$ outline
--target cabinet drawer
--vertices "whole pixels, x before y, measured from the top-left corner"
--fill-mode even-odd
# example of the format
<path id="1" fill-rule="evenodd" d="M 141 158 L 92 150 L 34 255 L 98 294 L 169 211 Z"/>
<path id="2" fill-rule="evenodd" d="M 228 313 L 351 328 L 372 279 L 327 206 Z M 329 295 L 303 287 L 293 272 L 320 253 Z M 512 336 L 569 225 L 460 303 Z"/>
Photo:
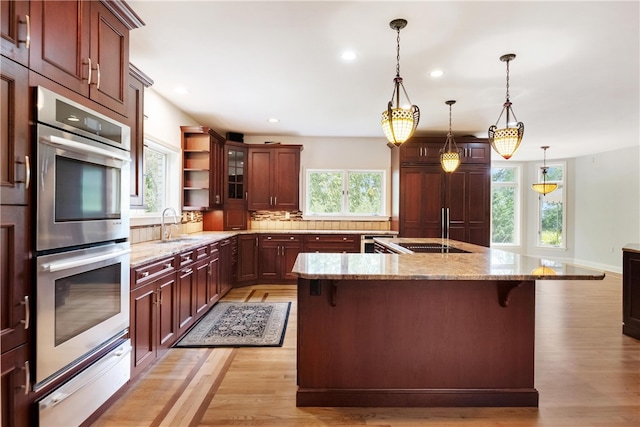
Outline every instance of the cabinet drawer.
<path id="1" fill-rule="evenodd" d="M 193 252 L 195 259 L 195 260 L 199 260 L 207 258 L 209 254 L 209 251 L 207 246 L 203 246 L 194 250 Z"/>
<path id="2" fill-rule="evenodd" d="M 352 244 L 360 240 L 359 235 L 355 235 L 335 234 L 315 234 L 305 236 L 305 242 L 310 243 L 314 242 L 325 243 L 350 243 Z"/>
<path id="3" fill-rule="evenodd" d="M 176 270 L 176 257 L 165 258 L 165 259 L 139 267 L 133 270 L 133 274 L 135 287 L 142 285 L 147 282 L 159 278 Z"/>
<path id="4" fill-rule="evenodd" d="M 179 267 L 182 267 L 191 263 L 196 259 L 195 250 L 189 250 L 191 251 L 184 252 L 178 255 L 178 259 Z"/>
<path id="5" fill-rule="evenodd" d="M 293 234 L 295 235 L 287 234 L 276 234 L 270 235 L 266 234 L 259 237 L 262 242 L 302 242 L 302 235 Z"/>

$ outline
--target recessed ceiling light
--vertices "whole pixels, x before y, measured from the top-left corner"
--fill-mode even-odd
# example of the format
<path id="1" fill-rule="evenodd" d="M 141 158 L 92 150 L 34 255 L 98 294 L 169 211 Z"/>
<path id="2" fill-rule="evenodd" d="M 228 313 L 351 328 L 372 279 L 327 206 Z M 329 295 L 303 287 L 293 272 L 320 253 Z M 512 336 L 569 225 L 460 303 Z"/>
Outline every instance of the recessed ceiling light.
<path id="1" fill-rule="evenodd" d="M 279 119 L 275 118 L 270 118 L 266 120 L 270 123 L 278 123 L 279 121 Z"/>
<path id="2" fill-rule="evenodd" d="M 441 70 L 437 69 L 430 72 L 430 76 L 435 78 L 443 76 L 444 72 Z"/>
<path id="3" fill-rule="evenodd" d="M 351 61 L 356 59 L 356 53 L 352 51 L 346 51 L 342 53 L 341 58 L 348 61 Z"/>
<path id="4" fill-rule="evenodd" d="M 174 88 L 174 92 L 180 94 L 186 94 L 188 93 L 188 89 L 184 88 L 186 87 L 179 86 Z"/>

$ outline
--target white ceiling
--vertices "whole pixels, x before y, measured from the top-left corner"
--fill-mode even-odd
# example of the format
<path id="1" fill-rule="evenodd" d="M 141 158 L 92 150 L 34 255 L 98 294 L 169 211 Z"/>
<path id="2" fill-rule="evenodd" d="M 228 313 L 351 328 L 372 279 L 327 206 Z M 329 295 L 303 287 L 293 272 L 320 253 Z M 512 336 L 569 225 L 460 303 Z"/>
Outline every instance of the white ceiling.
<path id="1" fill-rule="evenodd" d="M 548 159 L 581 156 L 640 144 L 639 118 L 640 2 L 524 1 L 235 1 L 127 1 L 147 25 L 131 32 L 131 62 L 154 79 L 154 90 L 200 123 L 223 133 L 230 131 L 253 135 L 287 135 L 335 137 L 383 137 L 379 117 L 391 97 L 396 63 L 396 32 L 388 26 L 391 19 L 406 18 L 409 24 L 400 33 L 400 72 L 412 102 L 422 110 L 417 134 L 446 132 L 448 125 L 448 99 L 458 100 L 453 107 L 453 135 L 472 134 L 485 137 L 487 128 L 496 122 L 506 95 L 506 66 L 498 58 L 507 52 L 518 55 L 510 64 L 510 95 L 516 117 L 526 125 L 522 146 L 512 160 L 530 160 L 542 158 L 540 146 L 549 144 Z M 343 50 L 353 50 L 358 58 L 350 63 L 340 58 Z M 431 70 L 441 68 L 445 74 L 437 79 L 430 77 Z M 176 86 L 186 87 L 190 93 L 181 96 L 173 91 Z M 271 116 L 281 120 L 277 124 L 266 122 Z"/>

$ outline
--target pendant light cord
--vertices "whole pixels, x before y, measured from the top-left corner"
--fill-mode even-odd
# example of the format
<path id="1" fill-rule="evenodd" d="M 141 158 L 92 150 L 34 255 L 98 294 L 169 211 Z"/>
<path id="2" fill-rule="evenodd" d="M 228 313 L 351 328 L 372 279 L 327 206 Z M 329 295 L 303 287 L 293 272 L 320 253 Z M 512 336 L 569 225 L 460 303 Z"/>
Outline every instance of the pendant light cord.
<path id="1" fill-rule="evenodd" d="M 398 26 L 397 31 L 397 58 L 396 73 L 396 77 L 400 77 L 400 29 Z"/>

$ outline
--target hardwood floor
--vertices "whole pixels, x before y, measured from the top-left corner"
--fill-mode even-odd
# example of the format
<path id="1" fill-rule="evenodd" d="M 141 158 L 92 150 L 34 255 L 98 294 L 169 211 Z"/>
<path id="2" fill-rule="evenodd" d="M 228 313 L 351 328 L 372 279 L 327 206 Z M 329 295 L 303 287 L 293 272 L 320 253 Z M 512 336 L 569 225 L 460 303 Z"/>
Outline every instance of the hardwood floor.
<path id="1" fill-rule="evenodd" d="M 97 426 L 292 426 L 492 426 L 607 427 L 640 425 L 640 341 L 621 334 L 622 292 L 621 277 L 610 273 L 603 281 L 537 281 L 535 385 L 540 394 L 539 408 L 296 408 L 296 287 L 291 285 L 262 285 L 234 289 L 223 299 L 231 301 L 293 301 L 283 348 L 171 349 L 164 358 L 146 372 L 92 425 Z"/>

